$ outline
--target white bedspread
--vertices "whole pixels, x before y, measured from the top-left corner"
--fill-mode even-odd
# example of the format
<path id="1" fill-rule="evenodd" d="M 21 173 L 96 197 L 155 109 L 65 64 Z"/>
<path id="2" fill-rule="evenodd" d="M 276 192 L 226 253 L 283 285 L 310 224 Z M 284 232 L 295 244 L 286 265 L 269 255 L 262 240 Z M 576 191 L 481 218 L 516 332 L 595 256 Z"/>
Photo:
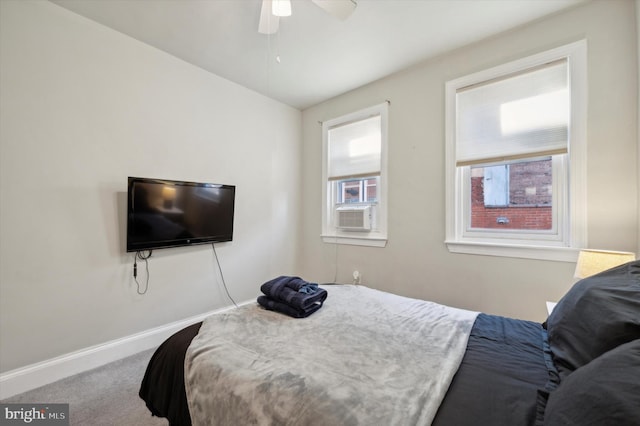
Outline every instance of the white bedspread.
<path id="1" fill-rule="evenodd" d="M 477 313 L 419 300 L 402 297 L 360 286 L 341 286 L 325 286 L 329 295 L 320 311 L 304 319 L 294 319 L 252 304 L 207 318 L 187 351 L 185 362 L 185 380 L 188 402 L 193 425 L 323 425 L 430 425 L 464 354 L 469 335 Z"/>

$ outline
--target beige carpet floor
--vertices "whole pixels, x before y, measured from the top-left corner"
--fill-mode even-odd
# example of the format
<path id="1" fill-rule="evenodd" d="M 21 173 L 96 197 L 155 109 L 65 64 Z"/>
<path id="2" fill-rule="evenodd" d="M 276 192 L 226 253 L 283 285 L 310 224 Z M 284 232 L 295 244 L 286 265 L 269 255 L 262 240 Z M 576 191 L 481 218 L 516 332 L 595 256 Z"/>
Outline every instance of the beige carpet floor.
<path id="1" fill-rule="evenodd" d="M 70 425 L 77 426 L 164 426 L 168 425 L 168 420 L 153 417 L 146 407 L 144 402 L 138 395 L 139 388 L 148 362 L 153 353 L 153 349 L 59 381 L 1 401 L 3 403 L 69 403 Z"/>

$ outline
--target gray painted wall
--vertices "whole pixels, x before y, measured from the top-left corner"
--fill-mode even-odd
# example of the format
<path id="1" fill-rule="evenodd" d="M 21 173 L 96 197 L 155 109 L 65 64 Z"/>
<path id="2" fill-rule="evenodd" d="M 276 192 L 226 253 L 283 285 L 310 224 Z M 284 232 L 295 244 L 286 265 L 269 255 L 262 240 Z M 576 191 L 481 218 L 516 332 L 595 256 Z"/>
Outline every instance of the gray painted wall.
<path id="1" fill-rule="evenodd" d="M 637 59 L 634 2 L 625 0 L 592 2 L 436 58 L 303 111 L 303 167 L 306 171 L 303 183 L 302 269 L 305 276 L 318 281 L 332 281 L 335 273 L 339 282 L 352 282 L 352 270 L 359 269 L 363 284 L 392 292 L 481 311 L 540 321 L 546 317 L 545 300 L 558 300 L 573 283 L 574 263 L 543 261 L 449 253 L 443 242 L 445 238 L 444 91 L 446 81 L 584 38 L 588 41 L 588 181 L 581 184 L 587 185 L 588 203 L 588 235 L 590 248 L 634 251 L 638 248 L 637 109 Z M 319 236 L 321 227 L 321 135 L 318 122 L 385 101 L 390 99 L 389 120 L 389 240 L 386 248 L 370 248 L 322 243 Z"/>
<path id="2" fill-rule="evenodd" d="M 145 296 L 138 296 L 132 276 L 133 255 L 125 253 L 126 176 L 139 176 L 233 184 L 237 186 L 234 241 L 216 246 L 230 294 L 239 302 L 257 297 L 260 284 L 276 274 L 295 272 L 299 203 L 301 112 L 269 99 L 46 1 L 2 1 L 0 17 L 0 108 L 0 199 L 0 371 L 7 371 L 230 305 L 222 287 L 211 246 L 156 250 L 150 261 L 150 288 Z M 139 279 L 144 283 L 144 265 L 138 265 Z"/>

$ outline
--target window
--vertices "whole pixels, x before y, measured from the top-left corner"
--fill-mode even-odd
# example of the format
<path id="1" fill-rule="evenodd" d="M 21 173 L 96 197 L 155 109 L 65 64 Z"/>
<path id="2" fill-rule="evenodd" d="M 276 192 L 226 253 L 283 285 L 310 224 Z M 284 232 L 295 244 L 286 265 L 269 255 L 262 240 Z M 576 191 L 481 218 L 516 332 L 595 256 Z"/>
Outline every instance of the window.
<path id="1" fill-rule="evenodd" d="M 579 42 L 448 82 L 446 86 L 447 118 L 446 243 L 450 251 L 456 252 L 571 261 L 575 261 L 576 250 L 586 244 L 585 182 L 586 170 L 586 42 Z"/>
<path id="2" fill-rule="evenodd" d="M 471 208 L 470 229 L 492 229 L 541 230 L 551 230 L 553 221 L 552 206 L 553 195 L 552 188 L 552 157 L 542 159 L 526 160 L 493 166 L 471 166 Z"/>
<path id="3" fill-rule="evenodd" d="M 377 197 L 378 177 L 373 177 L 354 180 L 340 181 L 338 184 L 338 199 L 335 201 L 339 204 L 358 203 L 377 203 Z"/>
<path id="4" fill-rule="evenodd" d="M 387 183 L 386 168 L 388 103 L 376 106 L 324 122 L 322 127 L 323 135 L 323 225 L 322 233 L 323 241 L 330 243 L 361 245 L 382 247 L 386 245 L 387 231 L 387 199 L 386 194 Z"/>

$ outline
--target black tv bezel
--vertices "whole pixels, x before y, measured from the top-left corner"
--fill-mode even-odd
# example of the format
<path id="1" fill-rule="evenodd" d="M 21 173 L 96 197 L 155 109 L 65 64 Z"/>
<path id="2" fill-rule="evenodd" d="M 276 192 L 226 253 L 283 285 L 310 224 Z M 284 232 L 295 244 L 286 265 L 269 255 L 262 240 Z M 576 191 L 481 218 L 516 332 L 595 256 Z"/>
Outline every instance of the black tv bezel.
<path id="1" fill-rule="evenodd" d="M 127 253 L 169 248 L 173 248 L 214 243 L 219 242 L 228 242 L 233 241 L 233 237 L 235 216 L 235 185 L 201 182 L 150 178 L 136 177 L 129 176 L 127 187 L 127 208 L 126 231 L 126 249 Z M 217 187 L 233 191 L 233 200 L 231 214 L 231 235 L 216 235 L 204 237 L 192 238 L 184 238 L 178 239 L 139 243 L 132 243 L 130 236 L 131 222 L 133 213 L 132 208 L 132 188 L 133 184 L 138 182 L 162 185 L 177 186 Z"/>

